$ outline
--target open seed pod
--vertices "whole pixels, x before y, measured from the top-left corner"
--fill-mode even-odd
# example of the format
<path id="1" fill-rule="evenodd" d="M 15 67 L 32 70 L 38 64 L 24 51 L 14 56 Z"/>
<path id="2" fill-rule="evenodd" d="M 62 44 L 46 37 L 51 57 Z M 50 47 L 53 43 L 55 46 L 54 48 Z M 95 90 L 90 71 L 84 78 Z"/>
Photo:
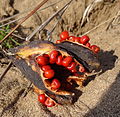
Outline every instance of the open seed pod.
<path id="1" fill-rule="evenodd" d="M 63 50 L 67 51 L 70 55 L 74 56 L 74 58 L 86 68 L 88 72 L 92 72 L 93 70 L 97 71 L 98 67 L 99 69 L 100 64 L 98 59 L 95 53 L 94 53 L 90 50 L 91 49 L 82 44 L 75 42 L 73 42 L 69 40 L 70 41 L 64 41 L 58 44 L 56 44 L 56 46 Z"/>
<path id="2" fill-rule="evenodd" d="M 65 41 L 59 44 L 54 44 L 50 42 L 46 41 L 34 41 L 25 45 L 17 47 L 17 48 L 10 49 L 9 51 L 15 55 L 11 56 L 10 57 L 15 65 L 19 68 L 26 77 L 28 79 L 39 89 L 44 91 L 47 95 L 48 96 L 57 102 L 57 103 L 62 104 L 72 103 L 73 96 L 76 95 L 72 92 L 72 88 L 74 88 L 74 83 L 79 84 L 77 85 L 82 85 L 82 82 L 87 79 L 86 73 L 91 73 L 93 69 L 94 70 L 95 70 L 99 67 L 99 63 L 95 54 L 89 49 L 76 43 L 69 42 Z M 85 70 L 84 72 L 80 72 L 80 68 L 84 68 Z"/>

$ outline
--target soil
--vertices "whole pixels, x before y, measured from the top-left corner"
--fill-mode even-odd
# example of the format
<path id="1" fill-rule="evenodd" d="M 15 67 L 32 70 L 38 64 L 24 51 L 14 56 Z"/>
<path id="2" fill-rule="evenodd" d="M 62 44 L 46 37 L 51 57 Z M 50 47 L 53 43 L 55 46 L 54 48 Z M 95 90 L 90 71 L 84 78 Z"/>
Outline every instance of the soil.
<path id="1" fill-rule="evenodd" d="M 119 117 L 120 115 L 120 82 L 120 32 L 119 17 L 111 23 L 112 17 L 116 16 L 120 8 L 120 0 L 115 0 L 101 1 L 94 4 L 92 10 L 89 15 L 89 22 L 85 21 L 83 26 L 80 25 L 85 9 L 92 1 L 90 0 L 74 0 L 62 17 L 62 21 L 58 25 L 52 35 L 52 38 L 55 40 L 59 38 L 59 33 L 64 30 L 68 30 L 71 35 L 77 35 L 87 34 L 90 38 L 91 44 L 96 44 L 102 49 L 98 55 L 101 65 L 102 72 L 100 75 L 96 76 L 94 80 L 90 81 L 86 86 L 82 88 L 78 87 L 78 98 L 74 104 L 70 105 L 58 106 L 50 108 L 47 108 L 38 103 L 37 99 L 37 95 L 34 93 L 32 89 L 25 96 L 25 92 L 30 83 L 23 75 L 14 65 L 0 82 L 0 117 Z M 0 19 L 11 16 L 18 12 L 22 12 L 37 5 L 41 0 L 0 0 Z M 21 29 L 22 33 L 24 33 L 24 36 L 30 34 L 33 30 L 50 16 L 57 10 L 63 6 L 69 0 L 63 0 L 57 4 L 42 11 L 39 11 L 25 22 L 22 24 Z M 0 75 L 4 71 L 7 65 L 8 61 L 6 62 L 1 59 L 0 62 Z M 57 19 L 55 19 L 45 28 L 50 30 Z M 48 1 L 44 6 L 48 5 L 55 2 L 56 0 Z M 92 29 L 102 23 L 103 24 L 93 30 Z M 104 23 L 102 22 L 108 21 L 109 22 Z M 82 91 L 82 96 L 80 92 L 80 91 Z M 92 30 L 89 32 L 87 31 Z"/>

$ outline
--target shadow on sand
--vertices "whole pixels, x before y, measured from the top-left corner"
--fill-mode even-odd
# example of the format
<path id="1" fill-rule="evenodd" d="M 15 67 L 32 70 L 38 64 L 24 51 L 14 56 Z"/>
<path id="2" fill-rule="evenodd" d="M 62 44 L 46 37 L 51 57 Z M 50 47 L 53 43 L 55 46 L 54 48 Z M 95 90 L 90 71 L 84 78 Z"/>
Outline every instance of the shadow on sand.
<path id="1" fill-rule="evenodd" d="M 120 117 L 120 71 L 116 78 L 116 81 L 112 84 L 108 90 L 105 95 L 102 96 L 101 101 L 97 104 L 95 108 L 94 108 L 84 116 L 87 117 Z"/>
<path id="2" fill-rule="evenodd" d="M 87 117 L 120 117 L 120 70 L 119 73 L 116 78 L 115 82 L 111 85 L 107 92 L 102 96 L 101 100 L 96 106 L 96 107 L 91 110 L 84 116 Z M 101 51 L 101 53 L 99 55 L 100 60 L 101 64 L 102 73 L 101 74 L 107 71 L 108 70 L 110 70 L 114 68 L 115 66 L 115 61 L 119 58 L 115 55 L 114 54 L 113 56 L 114 52 L 112 49 L 111 51 L 107 52 L 109 51 Z"/>
<path id="3" fill-rule="evenodd" d="M 114 50 L 109 51 L 105 51 L 101 50 L 98 55 L 98 58 L 100 62 L 100 67 L 98 71 L 102 70 L 103 71 L 98 74 L 99 75 L 100 75 L 107 71 L 108 70 L 110 70 L 114 68 L 115 67 L 115 63 L 118 58 L 115 54 L 114 56 Z M 95 79 L 96 75 L 94 75 L 89 77 L 88 77 L 86 81 L 85 81 L 83 85 L 86 86 L 87 86 L 87 84 L 91 81 Z"/>

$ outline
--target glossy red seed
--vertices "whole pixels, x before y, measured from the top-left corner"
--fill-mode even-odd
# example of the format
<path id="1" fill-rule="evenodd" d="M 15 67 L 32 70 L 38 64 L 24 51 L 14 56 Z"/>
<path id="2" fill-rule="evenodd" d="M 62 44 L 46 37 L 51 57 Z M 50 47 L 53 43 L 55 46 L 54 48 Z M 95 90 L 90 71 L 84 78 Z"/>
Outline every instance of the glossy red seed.
<path id="1" fill-rule="evenodd" d="M 55 105 L 54 101 L 52 100 L 48 97 L 45 102 L 45 104 L 47 107 L 51 107 Z"/>
<path id="2" fill-rule="evenodd" d="M 63 31 L 60 35 L 60 39 L 63 40 L 67 40 L 65 39 L 69 38 L 69 33 L 67 31 Z"/>
<path id="3" fill-rule="evenodd" d="M 49 55 L 47 54 L 43 54 L 44 57 L 49 58 Z"/>
<path id="4" fill-rule="evenodd" d="M 70 66 L 69 65 L 73 60 L 74 59 L 70 56 L 68 56 L 64 58 L 62 62 L 62 65 L 66 67 Z"/>
<path id="5" fill-rule="evenodd" d="M 90 40 L 88 36 L 85 35 L 81 37 L 80 42 L 80 43 L 85 45 L 85 44 L 89 42 L 89 40 Z"/>
<path id="6" fill-rule="evenodd" d="M 51 70 L 46 70 L 44 73 L 44 77 L 48 78 L 49 79 L 53 78 L 55 73 L 54 70 L 50 69 Z"/>
<path id="7" fill-rule="evenodd" d="M 53 50 L 50 54 L 50 63 L 52 64 L 56 62 L 58 54 L 59 54 L 59 52 L 55 50 Z"/>
<path id="8" fill-rule="evenodd" d="M 66 68 L 70 70 L 71 70 L 75 69 L 76 65 L 76 64 L 77 63 L 73 62 Z"/>
<path id="9" fill-rule="evenodd" d="M 81 73 L 85 72 L 85 68 L 81 65 L 79 67 L 79 72 L 81 72 Z"/>
<path id="10" fill-rule="evenodd" d="M 79 43 L 81 38 L 79 37 L 75 37 L 74 41 L 75 39 L 75 42 L 78 42 Z"/>
<path id="11" fill-rule="evenodd" d="M 78 70 L 74 69 L 70 71 L 73 73 L 76 73 L 77 71 Z"/>
<path id="12" fill-rule="evenodd" d="M 94 53 L 98 53 L 100 50 L 100 48 L 98 46 L 94 45 L 92 45 L 91 48 Z"/>
<path id="13" fill-rule="evenodd" d="M 90 43 L 88 41 L 88 44 L 87 42 L 85 46 L 89 48 L 91 47 Z"/>
<path id="14" fill-rule="evenodd" d="M 69 38 L 68 39 L 74 42 L 75 40 L 75 36 L 69 36 Z"/>
<path id="15" fill-rule="evenodd" d="M 56 43 L 57 44 L 62 42 L 62 40 L 57 40 Z"/>
<path id="16" fill-rule="evenodd" d="M 41 94 L 39 95 L 38 96 L 38 101 L 42 103 L 43 105 L 45 103 L 46 99 L 46 98 L 45 94 Z"/>
<path id="17" fill-rule="evenodd" d="M 48 58 L 43 56 L 38 56 L 36 60 L 39 65 L 44 66 L 42 65 L 47 65 L 49 62 Z"/>
<path id="18" fill-rule="evenodd" d="M 63 60 L 62 55 L 59 55 L 56 61 L 57 66 L 58 65 L 62 65 L 62 58 Z"/>
<path id="19" fill-rule="evenodd" d="M 48 65 L 45 65 L 44 67 L 43 65 L 41 69 L 44 71 L 50 70 L 52 68 Z"/>
<path id="20" fill-rule="evenodd" d="M 59 88 L 60 88 L 61 84 L 59 80 L 57 79 L 53 79 L 51 84 L 51 88 L 55 90 Z"/>

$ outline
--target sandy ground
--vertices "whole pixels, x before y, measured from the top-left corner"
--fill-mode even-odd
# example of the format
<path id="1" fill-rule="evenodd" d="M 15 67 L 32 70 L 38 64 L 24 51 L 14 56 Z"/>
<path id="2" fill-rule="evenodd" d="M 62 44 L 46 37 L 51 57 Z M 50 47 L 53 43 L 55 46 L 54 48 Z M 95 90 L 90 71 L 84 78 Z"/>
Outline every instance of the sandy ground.
<path id="1" fill-rule="evenodd" d="M 120 57 L 120 32 L 119 17 L 116 21 L 107 31 L 106 29 L 111 20 L 109 22 L 105 23 L 94 30 L 87 34 L 91 39 L 91 43 L 97 45 L 101 48 L 101 52 L 98 54 L 101 64 L 101 68 L 103 72 L 93 80 L 85 87 L 81 89 L 80 87 L 77 89 L 82 91 L 82 95 L 78 99 L 73 105 L 58 106 L 50 108 L 46 108 L 39 104 L 37 100 L 37 95 L 31 89 L 28 94 L 24 98 L 24 92 L 28 86 L 30 82 L 26 79 L 16 67 L 12 67 L 0 83 L 0 116 L 3 117 L 119 117 L 120 115 Z M 78 35 L 83 34 L 96 26 L 109 19 L 116 15 L 120 9 L 120 0 L 112 2 L 102 2 L 95 4 L 93 9 L 89 17 L 90 22 L 89 20 L 81 29 L 80 24 L 81 18 L 85 8 L 91 1 L 81 2 L 77 0 L 70 5 L 69 10 L 67 10 L 63 17 L 63 21 L 57 27 L 53 34 L 54 39 L 58 38 L 58 34 L 64 29 L 69 30 L 71 34 Z M 36 14 L 25 23 L 23 25 L 25 33 L 29 33 L 26 30 L 31 27 L 33 29 L 53 13 L 60 7 L 68 0 L 58 4 L 59 7 L 52 7 L 47 10 L 45 10 Z M 15 0 L 12 4 L 7 6 L 12 10 L 21 12 L 28 8 L 31 6 L 36 5 L 39 0 L 34 1 L 30 0 L 23 0 L 19 1 Z M 0 74 L 3 72 L 6 67 L 7 66 L 0 61 Z M 1 14 L 8 11 L 2 8 Z M 53 21 L 52 24 L 47 27 L 49 29 L 53 25 Z M 11 10 L 9 15 L 13 15 Z M 47 5 L 53 2 L 49 2 L 45 5 Z M 3 0 L 5 1 L 2 4 L 7 1 Z"/>

